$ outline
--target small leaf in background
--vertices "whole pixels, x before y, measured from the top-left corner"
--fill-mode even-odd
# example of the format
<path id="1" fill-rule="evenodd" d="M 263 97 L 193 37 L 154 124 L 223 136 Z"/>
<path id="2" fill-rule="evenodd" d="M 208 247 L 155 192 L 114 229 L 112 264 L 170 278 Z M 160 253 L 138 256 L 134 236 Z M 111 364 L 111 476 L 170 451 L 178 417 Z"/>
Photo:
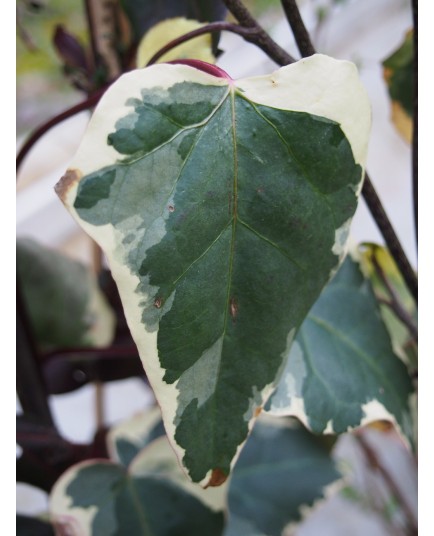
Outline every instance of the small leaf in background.
<path id="1" fill-rule="evenodd" d="M 103 96 L 71 168 L 55 188 L 74 217 L 104 249 L 120 291 L 128 323 L 152 387 L 162 410 L 166 431 L 192 480 L 207 485 L 219 485 L 225 481 L 253 422 L 278 381 L 296 331 L 344 255 L 349 228 L 360 190 L 370 122 L 369 103 L 353 64 L 317 54 L 268 75 L 234 81 L 228 77 L 218 77 L 186 65 L 159 64 L 123 75 Z"/>
<path id="2" fill-rule="evenodd" d="M 57 25 L 54 32 L 53 43 L 57 52 L 67 67 L 81 69 L 85 71 L 87 70 L 87 63 L 86 54 L 84 49 L 75 36 L 70 33 L 61 25 Z"/>
<path id="3" fill-rule="evenodd" d="M 278 387 L 268 403 L 271 414 L 296 416 L 315 433 L 341 433 L 365 423 L 381 419 L 390 420 L 398 425 L 402 434 L 412 443 L 413 437 L 411 398 L 413 387 L 406 367 L 393 351 L 389 335 L 381 317 L 378 303 L 369 282 L 363 275 L 357 263 L 348 256 L 336 276 L 325 289 L 301 326 L 291 350 L 287 365 Z"/>
<path id="4" fill-rule="evenodd" d="M 392 119 L 397 129 L 406 141 L 410 143 L 412 139 L 413 121 L 413 92 L 414 62 L 413 29 L 408 31 L 402 44 L 396 51 L 383 62 L 383 73 L 392 103 Z"/>
<path id="5" fill-rule="evenodd" d="M 121 0 L 121 5 L 130 21 L 137 44 L 148 30 L 159 22 L 163 20 L 175 17 L 184 17 L 202 22 L 211 22 L 220 20 L 224 20 L 227 11 L 225 6 L 221 0 L 167 0 L 163 2 L 159 0 L 148 0 L 145 2 L 141 0 Z"/>
<path id="6" fill-rule="evenodd" d="M 370 280 L 374 293 L 379 300 L 383 300 L 390 301 L 390 296 L 388 291 L 373 262 L 374 256 L 378 266 L 386 278 L 396 294 L 401 304 L 415 324 L 417 324 L 417 307 L 412 296 L 407 287 L 404 280 L 388 250 L 384 247 L 373 243 L 363 243 L 359 249 L 361 267 L 363 271 Z M 379 305 L 382 318 L 391 338 L 393 348 L 395 353 L 410 367 L 417 368 L 417 344 L 412 339 L 408 329 L 392 310 L 388 305 L 380 302 Z"/>
<path id="7" fill-rule="evenodd" d="M 33 240 L 21 237 L 17 242 L 17 269 L 19 281 L 37 344 L 43 349 L 89 346 L 102 347 L 110 344 L 114 335 L 115 323 L 114 314 L 107 303 L 90 271 L 83 265 L 51 249 L 42 246 Z"/>
<path id="8" fill-rule="evenodd" d="M 84 536 L 102 535 L 107 536 L 131 536 L 136 534 L 166 536 L 184 535 L 195 536 L 221 536 L 224 522 L 221 504 L 214 509 L 209 500 L 202 499 L 207 492 L 189 482 L 181 470 L 174 454 L 165 437 L 156 440 L 134 458 L 128 469 L 115 463 L 92 460 L 75 466 L 66 471 L 56 484 L 50 498 L 50 511 L 53 521 L 68 520 Z M 190 493 L 194 485 L 194 494 Z"/>
<path id="9" fill-rule="evenodd" d="M 166 44 L 180 36 L 202 27 L 205 25 L 196 21 L 187 19 L 180 17 L 165 20 L 152 27 L 143 37 L 138 47 L 136 64 L 138 68 L 145 67 L 154 54 L 160 50 Z M 210 33 L 197 37 L 182 44 L 167 53 L 158 60 L 158 63 L 167 62 L 178 59 L 196 59 L 211 63 L 215 63 L 215 58 L 212 52 L 212 41 Z"/>
<path id="10" fill-rule="evenodd" d="M 265 418 L 256 424 L 233 471 L 229 486 L 228 502 L 229 506 L 228 525 L 225 532 L 225 536 L 255 535 L 280 536 L 287 525 L 300 521 L 302 509 L 313 505 L 316 500 L 324 497 L 326 488 L 342 477 L 337 470 L 328 450 L 318 439 L 295 421 Z"/>

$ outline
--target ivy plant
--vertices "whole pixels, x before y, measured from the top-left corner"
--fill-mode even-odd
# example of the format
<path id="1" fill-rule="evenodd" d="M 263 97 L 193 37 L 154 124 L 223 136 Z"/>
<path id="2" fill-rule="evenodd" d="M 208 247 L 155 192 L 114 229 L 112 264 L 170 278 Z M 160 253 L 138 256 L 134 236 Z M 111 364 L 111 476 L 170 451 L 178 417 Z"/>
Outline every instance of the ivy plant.
<path id="1" fill-rule="evenodd" d="M 298 61 L 276 44 L 239 0 L 142 3 L 124 0 L 103 22 L 120 38 L 115 46 L 94 35 L 87 53 L 74 36 L 63 33 L 56 45 L 71 69 L 72 49 L 87 55 L 87 100 L 63 114 L 61 119 L 96 105 L 79 149 L 54 189 L 69 212 L 105 255 L 120 298 L 124 316 L 158 406 L 111 429 L 99 444 L 101 456 L 72 457 L 51 491 L 49 517 L 59 533 L 165 536 L 196 534 L 261 536 L 287 534 L 319 500 L 344 487 L 348 473 L 333 460 L 336 437 L 381 421 L 390 422 L 409 453 L 416 449 L 415 412 L 417 280 L 365 170 L 371 120 L 369 101 L 354 64 L 316 53 L 294 0 L 281 0 L 302 57 Z M 266 75 L 236 79 L 214 64 L 219 54 L 218 37 L 221 31 L 235 32 L 261 49 L 281 67 Z M 388 249 L 366 243 L 349 248 L 350 225 L 362 193 L 381 230 Z M 385 61 L 392 99 L 402 98 L 401 78 L 408 82 L 413 49 L 406 41 L 405 49 Z M 96 294 L 94 279 L 85 289 L 74 278 L 71 301 L 82 320 Z M 109 345 L 114 336 L 113 314 L 105 312 L 108 336 L 95 343 L 79 321 L 80 344 Z M 34 267 L 21 261 L 21 277 L 37 269 L 38 247 L 23 241 L 19 256 L 34 255 Z M 31 137 L 18 156 L 19 165 L 40 134 L 57 122 L 56 118 Z M 66 260 L 52 257 L 50 283 Z M 91 31 L 99 21 L 89 0 L 87 10 Z M 360 440 L 368 460 L 382 468 L 364 440 Z M 407 504 L 392 485 L 392 496 L 408 515 Z M 83 284 L 85 269 L 72 263 L 71 270 Z M 404 528 L 413 535 L 416 523 L 410 513 Z M 405 89 L 405 110 L 411 115 L 411 98 Z M 223 21 L 228 9 L 238 23 Z M 61 341 L 78 339 L 70 330 Z M 46 316 L 33 314 L 36 326 Z"/>

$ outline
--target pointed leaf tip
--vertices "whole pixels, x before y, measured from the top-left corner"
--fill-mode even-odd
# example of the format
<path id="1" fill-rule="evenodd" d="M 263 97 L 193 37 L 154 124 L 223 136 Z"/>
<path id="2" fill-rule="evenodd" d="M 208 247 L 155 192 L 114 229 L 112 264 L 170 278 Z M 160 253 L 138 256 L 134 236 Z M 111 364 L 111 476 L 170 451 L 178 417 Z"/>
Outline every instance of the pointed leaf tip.
<path id="1" fill-rule="evenodd" d="M 206 484 L 205 489 L 209 487 L 215 487 L 220 486 L 227 480 L 228 476 L 228 475 L 224 473 L 221 469 L 217 468 L 212 471 L 211 477 L 208 483 Z"/>

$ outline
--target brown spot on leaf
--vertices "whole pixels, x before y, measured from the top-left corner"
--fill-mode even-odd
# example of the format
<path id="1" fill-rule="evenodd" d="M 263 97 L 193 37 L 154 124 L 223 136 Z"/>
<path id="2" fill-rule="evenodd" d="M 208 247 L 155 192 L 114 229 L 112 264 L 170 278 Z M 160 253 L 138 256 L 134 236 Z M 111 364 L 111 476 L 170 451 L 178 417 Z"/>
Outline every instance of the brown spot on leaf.
<path id="1" fill-rule="evenodd" d="M 65 174 L 54 187 L 56 193 L 61 200 L 65 203 L 66 201 L 66 197 L 68 192 L 75 183 L 80 181 L 83 175 L 79 170 L 75 169 L 68 169 Z"/>
<path id="2" fill-rule="evenodd" d="M 238 312 L 238 304 L 235 298 L 231 298 L 230 301 L 229 306 L 230 304 L 230 314 L 233 320 L 235 320 L 236 317 Z"/>
<path id="3" fill-rule="evenodd" d="M 256 408 L 254 414 L 255 418 L 259 416 L 262 410 L 262 406 L 260 406 Z"/>
<path id="4" fill-rule="evenodd" d="M 174 206 L 173 205 L 169 205 L 168 208 L 169 212 L 174 212 L 175 210 Z"/>
<path id="5" fill-rule="evenodd" d="M 206 490 L 209 487 L 216 487 L 221 485 L 227 480 L 228 476 L 221 469 L 217 468 L 212 470 L 211 478 L 205 487 Z"/>
<path id="6" fill-rule="evenodd" d="M 154 302 L 154 306 L 157 308 L 161 308 L 162 303 L 162 299 L 160 298 L 156 298 Z"/>

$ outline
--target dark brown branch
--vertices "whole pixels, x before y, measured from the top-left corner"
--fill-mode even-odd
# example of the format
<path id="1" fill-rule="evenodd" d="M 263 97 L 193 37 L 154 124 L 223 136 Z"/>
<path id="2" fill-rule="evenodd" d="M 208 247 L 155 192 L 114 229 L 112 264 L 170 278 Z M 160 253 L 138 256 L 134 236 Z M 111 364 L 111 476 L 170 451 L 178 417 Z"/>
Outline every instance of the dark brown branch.
<path id="1" fill-rule="evenodd" d="M 132 344 L 128 344 L 130 345 L 112 346 L 104 348 L 90 347 L 62 348 L 56 348 L 56 350 L 45 353 L 40 356 L 41 361 L 44 362 L 54 359 L 65 359 L 67 358 L 83 360 L 103 359 L 108 358 L 108 359 L 118 357 L 124 358 L 133 357 L 138 357 L 138 351 L 136 346 Z"/>
<path id="2" fill-rule="evenodd" d="M 414 48 L 413 69 L 413 126 L 412 149 L 412 180 L 413 210 L 415 227 L 416 243 L 418 239 L 418 4 L 417 0 L 412 0 L 413 23 L 414 27 L 413 32 L 413 44 Z"/>
<path id="3" fill-rule="evenodd" d="M 256 31 L 255 37 L 245 39 L 259 47 L 274 61 L 279 65 L 286 65 L 295 62 L 296 60 L 277 44 L 257 22 L 239 0 L 222 0 L 228 9 L 243 27 L 255 29 Z"/>
<path id="4" fill-rule="evenodd" d="M 99 56 L 97 47 L 96 36 L 96 31 L 92 14 L 91 9 L 90 0 L 84 0 L 84 4 L 87 23 L 88 28 L 89 40 L 90 44 L 91 56 L 90 61 L 91 59 L 90 68 L 93 72 L 97 67 L 99 63 Z"/>
<path id="5" fill-rule="evenodd" d="M 360 430 L 354 434 L 360 446 L 363 451 L 370 466 L 379 472 L 387 485 L 390 491 L 401 507 L 403 512 L 404 512 L 408 523 L 408 526 L 411 536 L 418 534 L 418 529 L 417 520 L 411 507 L 408 503 L 405 496 L 395 482 L 393 478 L 389 473 L 378 457 L 375 451 L 364 436 L 362 430 Z"/>
<path id="6" fill-rule="evenodd" d="M 155 63 L 165 54 L 169 51 L 175 48 L 181 44 L 204 34 L 223 31 L 228 31 L 242 36 L 247 41 L 251 38 L 257 35 L 258 32 L 256 28 L 246 28 L 239 25 L 226 22 L 214 22 L 205 25 L 197 29 L 187 33 L 171 41 L 154 54 L 147 64 L 148 66 Z"/>
<path id="7" fill-rule="evenodd" d="M 116 46 L 115 40 L 117 24 L 117 0 L 84 0 L 85 10 L 86 16 L 93 63 L 93 70 L 94 74 L 99 67 L 104 66 L 107 72 L 108 80 L 112 80 L 118 77 L 121 73 L 120 60 Z"/>
<path id="8" fill-rule="evenodd" d="M 281 0 L 285 14 L 295 37 L 297 46 L 302 56 L 305 57 L 315 54 L 315 49 L 312 43 L 309 35 L 301 17 L 300 12 L 295 1 L 291 0 Z"/>
<path id="9" fill-rule="evenodd" d="M 395 261 L 412 295 L 417 303 L 418 286 L 417 278 L 413 269 L 404 251 L 369 177 L 366 172 L 362 193 L 369 210 L 379 229 L 391 254 Z M 304 24 L 295 0 L 281 0 L 294 35 L 296 42 L 300 52 L 303 57 L 309 56 L 316 52 Z"/>
<path id="10" fill-rule="evenodd" d="M 363 196 L 372 216 L 376 223 L 395 262 L 404 279 L 406 284 L 416 303 L 418 299 L 418 281 L 413 269 L 405 254 L 398 238 L 393 228 L 375 189 L 367 173 L 366 173 L 362 191 Z"/>
<path id="11" fill-rule="evenodd" d="M 45 384 L 38 361 L 38 355 L 36 349 L 24 300 L 21 292 L 19 278 L 17 273 L 17 280 L 16 297 L 17 301 L 16 356 L 17 367 L 16 382 L 16 388 L 18 397 L 24 414 L 36 416 L 45 424 L 54 427 L 54 422 L 48 402 L 48 391 Z"/>
<path id="12" fill-rule="evenodd" d="M 48 121 L 36 129 L 25 142 L 18 153 L 16 161 L 16 168 L 18 172 L 22 163 L 29 152 L 42 136 L 55 126 L 67 119 L 75 115 L 96 105 L 104 93 L 107 88 L 102 88 L 91 95 L 90 97 L 59 114 Z"/>

